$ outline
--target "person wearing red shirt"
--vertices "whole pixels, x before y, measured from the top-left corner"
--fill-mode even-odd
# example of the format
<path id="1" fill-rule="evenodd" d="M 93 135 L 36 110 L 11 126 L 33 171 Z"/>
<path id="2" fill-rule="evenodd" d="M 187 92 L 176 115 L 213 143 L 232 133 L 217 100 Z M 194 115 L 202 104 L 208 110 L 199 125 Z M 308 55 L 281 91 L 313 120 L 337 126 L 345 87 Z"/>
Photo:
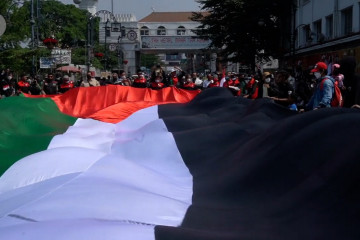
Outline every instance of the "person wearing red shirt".
<path id="1" fill-rule="evenodd" d="M 220 82 L 218 78 L 218 75 L 214 75 L 213 79 L 211 80 L 209 86 L 208 84 L 208 88 L 216 87 L 220 87 Z"/>
<path id="2" fill-rule="evenodd" d="M 229 89 L 233 94 L 235 96 L 239 96 L 241 95 L 240 82 L 237 76 L 233 74 L 226 80 L 226 81 L 223 85 L 223 87 L 225 87 Z"/>
<path id="3" fill-rule="evenodd" d="M 132 85 L 134 87 L 142 88 L 146 88 L 147 86 L 147 79 L 145 77 L 144 73 L 142 71 L 138 71 L 138 77 L 135 78 Z"/>
<path id="4" fill-rule="evenodd" d="M 30 91 L 30 84 L 28 80 L 28 77 L 26 75 L 22 75 L 22 76 L 20 80 L 19 82 L 18 80 L 17 86 L 18 92 L 22 92 L 24 93 L 31 94 Z"/>
<path id="5" fill-rule="evenodd" d="M 182 88 L 184 89 L 191 90 L 195 90 L 197 88 L 195 84 L 192 80 L 192 76 L 190 74 L 186 74 L 184 84 L 183 82 Z"/>
<path id="6" fill-rule="evenodd" d="M 167 82 L 167 85 L 170 86 L 178 87 L 180 83 L 179 79 L 177 75 L 177 73 L 175 69 L 171 69 L 170 71 L 170 75 Z"/>
<path id="7" fill-rule="evenodd" d="M 254 76 L 251 76 L 251 78 L 249 82 L 247 84 L 245 88 L 246 88 L 247 93 L 244 97 L 251 99 L 256 99 L 258 96 L 259 89 L 258 86 L 258 80 L 256 80 Z"/>
<path id="8" fill-rule="evenodd" d="M 150 83 L 150 88 L 154 90 L 158 90 L 164 88 L 165 86 L 165 85 L 162 81 L 163 79 L 161 75 L 157 75 L 155 78 L 155 80 Z"/>
<path id="9" fill-rule="evenodd" d="M 68 75 L 64 75 L 62 79 L 62 81 L 60 85 L 59 91 L 60 93 L 64 93 L 73 88 L 74 88 L 74 84 L 73 81 L 70 80 Z"/>

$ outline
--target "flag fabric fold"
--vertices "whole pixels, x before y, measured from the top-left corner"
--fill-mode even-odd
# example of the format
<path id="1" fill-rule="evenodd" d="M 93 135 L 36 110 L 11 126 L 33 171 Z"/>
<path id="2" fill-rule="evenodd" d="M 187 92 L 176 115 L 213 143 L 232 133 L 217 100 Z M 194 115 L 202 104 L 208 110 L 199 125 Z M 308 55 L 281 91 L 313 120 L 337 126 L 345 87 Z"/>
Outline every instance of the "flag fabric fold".
<path id="1" fill-rule="evenodd" d="M 359 190 L 360 150 L 355 143 L 360 131 L 357 125 L 360 119 L 360 110 L 340 108 L 320 110 L 299 114 L 275 104 L 268 99 L 251 100 L 235 97 L 227 89 L 219 88 L 208 89 L 200 93 L 190 92 L 184 101 L 172 96 L 165 98 L 170 93 L 137 92 L 135 96 L 144 95 L 139 99 L 119 97 L 118 89 L 103 89 L 114 93 L 88 92 L 84 89 L 51 99 L 33 99 L 19 98 L 15 100 L 20 105 L 23 100 L 34 103 L 45 118 L 41 125 L 47 126 L 47 120 L 61 127 L 60 131 L 48 130 L 44 134 L 53 136 L 47 147 L 14 163 L 0 178 L 0 239 L 115 239 L 197 239 L 201 240 L 226 239 L 278 240 L 293 239 L 359 239 Z M 65 124 L 60 124 L 59 112 L 46 119 L 45 105 L 54 105 L 61 111 L 72 116 L 66 118 Z M 142 101 L 155 93 L 157 100 L 149 105 L 142 105 Z M 126 110 L 128 105 L 142 110 Z M 79 107 L 89 101 L 93 104 Z"/>

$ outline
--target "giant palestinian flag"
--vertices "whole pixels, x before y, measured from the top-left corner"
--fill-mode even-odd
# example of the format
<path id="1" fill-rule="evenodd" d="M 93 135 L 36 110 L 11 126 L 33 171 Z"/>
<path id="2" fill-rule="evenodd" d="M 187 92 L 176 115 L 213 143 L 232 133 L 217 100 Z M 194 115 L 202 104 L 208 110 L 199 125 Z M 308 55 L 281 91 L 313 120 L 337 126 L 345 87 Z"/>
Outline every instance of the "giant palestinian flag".
<path id="1" fill-rule="evenodd" d="M 360 239 L 360 204 L 360 149 L 356 140 L 360 134 L 360 111 L 355 109 L 322 109 L 301 114 L 297 114 L 266 99 L 254 101 L 233 96 L 227 89 L 221 88 L 208 89 L 200 93 L 169 88 L 159 91 L 118 86 L 93 88 L 80 88 L 52 98 L 37 98 L 15 97 L 0 100 L 1 117 L 0 146 L 0 162 L 3 173 L 0 179 L 0 239 L 109 239 L 230 240 Z"/>

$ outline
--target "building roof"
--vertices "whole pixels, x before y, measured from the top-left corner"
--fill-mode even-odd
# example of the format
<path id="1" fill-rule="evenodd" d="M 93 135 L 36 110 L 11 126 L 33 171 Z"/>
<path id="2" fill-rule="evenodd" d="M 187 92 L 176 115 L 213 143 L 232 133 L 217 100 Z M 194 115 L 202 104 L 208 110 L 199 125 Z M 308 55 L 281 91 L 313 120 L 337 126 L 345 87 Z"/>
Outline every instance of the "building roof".
<path id="1" fill-rule="evenodd" d="M 194 12 L 152 12 L 151 14 L 145 17 L 138 22 L 192 22 L 191 18 L 193 13 Z"/>

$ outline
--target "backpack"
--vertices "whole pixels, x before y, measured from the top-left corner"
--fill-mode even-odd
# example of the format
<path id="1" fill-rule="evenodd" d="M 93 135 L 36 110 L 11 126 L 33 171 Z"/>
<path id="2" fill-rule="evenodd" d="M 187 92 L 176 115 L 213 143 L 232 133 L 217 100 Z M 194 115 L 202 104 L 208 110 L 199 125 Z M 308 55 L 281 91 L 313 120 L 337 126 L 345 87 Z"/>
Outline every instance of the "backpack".
<path id="1" fill-rule="evenodd" d="M 331 107 L 342 107 L 343 105 L 343 99 L 341 91 L 339 87 L 338 86 L 338 82 L 335 82 L 334 85 L 334 93 L 332 99 L 330 103 Z M 320 85 L 320 89 L 323 90 L 324 81 L 329 78 L 325 78 L 321 81 Z"/>

